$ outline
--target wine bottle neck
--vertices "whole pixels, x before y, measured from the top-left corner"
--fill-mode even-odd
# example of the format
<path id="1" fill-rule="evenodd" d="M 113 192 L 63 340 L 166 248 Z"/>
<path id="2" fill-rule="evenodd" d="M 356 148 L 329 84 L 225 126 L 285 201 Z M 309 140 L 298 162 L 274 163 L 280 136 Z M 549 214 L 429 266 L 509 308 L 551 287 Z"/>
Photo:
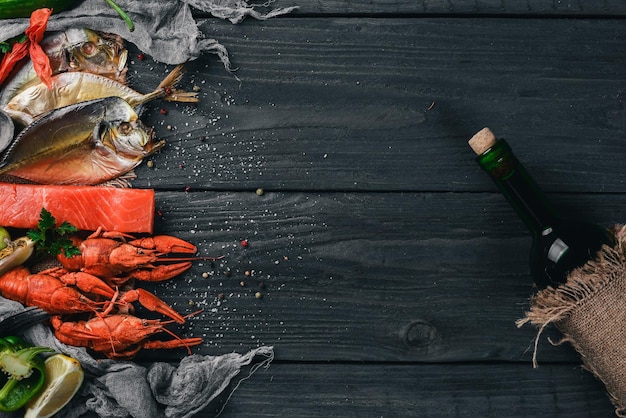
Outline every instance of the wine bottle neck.
<path id="1" fill-rule="evenodd" d="M 498 140 L 491 148 L 476 157 L 478 164 L 486 171 L 526 225 L 533 235 L 540 235 L 549 228 L 553 227 L 558 217 L 545 195 L 513 153 L 506 141 Z"/>

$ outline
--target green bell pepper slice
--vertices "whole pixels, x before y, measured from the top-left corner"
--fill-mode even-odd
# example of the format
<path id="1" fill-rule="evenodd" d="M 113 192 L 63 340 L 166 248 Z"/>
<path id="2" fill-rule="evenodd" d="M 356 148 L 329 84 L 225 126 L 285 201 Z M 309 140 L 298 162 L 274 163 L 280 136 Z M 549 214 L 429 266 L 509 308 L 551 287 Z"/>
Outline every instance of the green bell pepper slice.
<path id="1" fill-rule="evenodd" d="M 43 359 L 37 354 L 54 351 L 47 347 L 35 347 L 14 336 L 8 336 L 0 339 L 0 368 L 5 373 L 0 376 L 0 411 L 7 412 L 15 411 L 23 406 L 42 389 L 45 381 L 45 368 Z"/>

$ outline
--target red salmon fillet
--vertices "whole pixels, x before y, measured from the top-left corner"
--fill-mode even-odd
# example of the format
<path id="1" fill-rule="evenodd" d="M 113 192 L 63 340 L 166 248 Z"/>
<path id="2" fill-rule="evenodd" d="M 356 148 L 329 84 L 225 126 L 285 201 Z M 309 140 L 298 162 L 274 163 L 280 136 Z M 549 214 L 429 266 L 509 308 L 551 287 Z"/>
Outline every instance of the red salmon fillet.
<path id="1" fill-rule="evenodd" d="M 67 221 L 80 230 L 93 231 L 100 227 L 107 231 L 153 233 L 155 202 L 153 189 L 127 189 L 107 187 L 38 185 L 0 183 L 0 226 L 29 229 L 36 227 L 40 216 L 41 209 L 45 208 L 55 217 L 58 222 Z"/>

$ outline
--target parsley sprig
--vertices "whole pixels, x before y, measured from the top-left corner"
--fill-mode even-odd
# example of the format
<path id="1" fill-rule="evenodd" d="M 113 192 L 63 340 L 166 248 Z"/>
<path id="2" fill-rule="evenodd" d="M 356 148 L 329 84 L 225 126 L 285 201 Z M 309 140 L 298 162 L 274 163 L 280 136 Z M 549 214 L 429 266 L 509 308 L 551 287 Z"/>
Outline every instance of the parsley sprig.
<path id="1" fill-rule="evenodd" d="M 80 251 L 72 242 L 69 235 L 78 231 L 76 227 L 65 221 L 56 227 L 56 220 L 52 214 L 44 208 L 42 208 L 37 226 L 37 229 L 27 230 L 27 236 L 35 242 L 36 251 L 40 254 L 45 255 L 56 256 L 63 252 L 67 258 L 76 255 L 80 255 Z"/>

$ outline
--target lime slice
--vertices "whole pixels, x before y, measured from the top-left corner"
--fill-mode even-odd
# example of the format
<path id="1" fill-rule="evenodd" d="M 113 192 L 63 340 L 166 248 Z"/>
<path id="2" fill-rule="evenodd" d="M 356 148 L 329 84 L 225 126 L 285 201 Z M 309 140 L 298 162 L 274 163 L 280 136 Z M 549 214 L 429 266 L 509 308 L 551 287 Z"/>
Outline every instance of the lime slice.
<path id="1" fill-rule="evenodd" d="M 41 392 L 27 403 L 24 418 L 45 418 L 50 417 L 59 411 L 69 402 L 79 389 L 84 379 L 84 373 L 78 360 L 63 354 L 54 354 L 46 359 L 45 364 L 46 377 L 44 386 Z"/>
<path id="2" fill-rule="evenodd" d="M 8 244 L 11 238 L 9 233 L 5 228 L 0 226 L 0 250 L 4 249 Z"/>

